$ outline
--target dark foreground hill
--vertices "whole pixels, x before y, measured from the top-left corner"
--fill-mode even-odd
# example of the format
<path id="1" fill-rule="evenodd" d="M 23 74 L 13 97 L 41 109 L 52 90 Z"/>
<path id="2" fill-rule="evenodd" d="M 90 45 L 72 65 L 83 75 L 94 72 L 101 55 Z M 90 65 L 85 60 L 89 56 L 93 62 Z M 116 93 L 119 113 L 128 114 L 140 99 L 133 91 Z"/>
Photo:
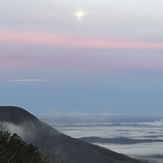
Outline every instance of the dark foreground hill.
<path id="1" fill-rule="evenodd" d="M 50 157 L 51 157 L 51 162 L 53 162 L 53 154 L 57 155 L 60 160 L 61 160 L 65 163 L 144 163 L 141 161 L 139 161 L 131 158 L 125 155 L 119 154 L 110 150 L 94 145 L 87 143 L 77 139 L 71 138 L 71 137 L 61 133 L 56 130 L 50 126 L 42 122 L 36 118 L 36 117 L 29 113 L 25 110 L 21 108 L 8 106 L 4 107 L 2 107 L 4 106 L 0 107 L 0 121 L 5 121 L 11 123 L 9 124 L 13 123 L 17 128 L 20 128 L 21 133 L 18 133 L 26 142 L 34 144 L 36 146 L 40 149 Z"/>

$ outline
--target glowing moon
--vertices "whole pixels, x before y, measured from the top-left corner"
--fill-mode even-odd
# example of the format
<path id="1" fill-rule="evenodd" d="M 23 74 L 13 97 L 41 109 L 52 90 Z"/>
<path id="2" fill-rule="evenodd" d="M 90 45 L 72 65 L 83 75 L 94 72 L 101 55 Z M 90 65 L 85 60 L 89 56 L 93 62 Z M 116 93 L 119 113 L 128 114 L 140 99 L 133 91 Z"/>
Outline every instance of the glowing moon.
<path id="1" fill-rule="evenodd" d="M 83 11 L 77 11 L 75 15 L 76 15 L 76 16 L 79 20 L 86 15 L 85 14 Z"/>

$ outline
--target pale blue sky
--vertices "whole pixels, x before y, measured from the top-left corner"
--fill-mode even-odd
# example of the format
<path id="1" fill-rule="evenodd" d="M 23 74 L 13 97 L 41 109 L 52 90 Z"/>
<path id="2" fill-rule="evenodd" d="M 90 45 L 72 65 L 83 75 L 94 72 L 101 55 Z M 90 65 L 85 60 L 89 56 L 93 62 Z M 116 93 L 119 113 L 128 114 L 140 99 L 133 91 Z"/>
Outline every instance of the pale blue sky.
<path id="1" fill-rule="evenodd" d="M 24 108 L 37 115 L 44 114 L 60 114 L 83 113 L 98 114 L 102 113 L 113 114 L 132 114 L 140 115 L 163 114 L 163 104 L 162 100 L 163 94 L 163 42 L 162 38 L 163 32 L 163 9 L 162 11 L 163 1 L 159 0 L 125 0 L 97 1 L 89 0 L 85 1 L 77 0 L 63 0 L 59 1 L 51 0 L 38 0 L 34 1 L 28 0 L 15 0 L 11 1 L 7 0 L 0 0 L 0 105 L 16 105 Z M 84 16 L 78 19 L 75 14 L 79 11 L 84 12 Z"/>

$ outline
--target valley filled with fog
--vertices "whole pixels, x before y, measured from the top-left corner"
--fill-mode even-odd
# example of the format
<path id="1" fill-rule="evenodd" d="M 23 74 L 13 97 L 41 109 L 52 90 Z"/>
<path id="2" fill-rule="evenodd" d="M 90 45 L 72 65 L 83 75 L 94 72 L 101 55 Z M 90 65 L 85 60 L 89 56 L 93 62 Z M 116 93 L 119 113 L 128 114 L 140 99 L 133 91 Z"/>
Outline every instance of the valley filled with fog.
<path id="1" fill-rule="evenodd" d="M 114 151 L 128 155 L 134 158 L 144 159 L 150 162 L 160 163 L 163 162 L 162 145 L 163 147 L 163 117 L 159 116 L 127 116 L 93 115 L 74 115 L 70 116 L 44 116 L 40 117 L 41 120 L 47 123 L 61 132 L 73 137 L 76 138 L 110 149 Z"/>

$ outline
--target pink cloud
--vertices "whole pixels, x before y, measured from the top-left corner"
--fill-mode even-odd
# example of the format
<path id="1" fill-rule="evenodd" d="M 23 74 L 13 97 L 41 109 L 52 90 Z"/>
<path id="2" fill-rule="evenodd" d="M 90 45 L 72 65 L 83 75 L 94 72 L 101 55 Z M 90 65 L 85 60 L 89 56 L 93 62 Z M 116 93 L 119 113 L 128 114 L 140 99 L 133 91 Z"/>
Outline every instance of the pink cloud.
<path id="1" fill-rule="evenodd" d="M 124 49 L 163 49 L 163 43 L 140 42 L 138 41 L 118 41 L 120 40 L 115 41 L 107 39 L 98 38 L 94 38 L 79 36 L 61 34 L 34 32 L 18 31 L 6 30 L 2 30 L 1 28 L 0 33 L 0 42 L 11 43 L 39 45 L 47 45 L 61 47 L 80 48 L 105 48 Z"/>
<path id="2" fill-rule="evenodd" d="M 78 57 L 74 56 L 57 57 L 53 56 L 52 57 L 48 56 L 40 56 L 42 57 L 36 56 L 28 56 L 20 55 L 4 54 L 0 53 L 0 68 L 5 68 L 9 69 L 10 67 L 28 69 L 33 69 L 33 68 L 37 69 L 56 68 L 62 69 L 71 68 L 95 68 L 100 66 L 98 62 L 92 62 L 92 59 L 88 59 L 87 57 L 81 58 L 79 59 Z"/>
<path id="3" fill-rule="evenodd" d="M 0 68 L 10 69 L 14 68 L 33 69 L 44 69 L 48 68 L 65 69 L 70 68 L 75 69 L 73 68 L 84 69 L 112 69 L 119 68 L 132 69 L 130 68 L 139 69 L 162 69 L 163 67 L 162 65 L 163 57 L 159 56 L 144 58 L 140 55 L 139 57 L 128 57 L 128 60 L 122 56 L 117 57 L 113 54 L 106 56 L 96 55 L 92 54 L 88 56 L 72 55 L 65 55 L 64 57 L 60 56 L 51 56 L 47 55 L 47 56 L 23 55 L 16 55 L 11 53 L 7 54 L 0 52 Z M 99 48 L 132 49 L 132 48 L 139 49 L 163 49 L 163 44 L 159 43 L 132 42 L 110 41 L 105 39 L 89 38 L 78 36 L 65 35 L 57 34 L 46 33 L 32 32 L 15 31 L 7 30 L 0 30 L 0 42 L 4 43 L 14 44 L 41 45 L 47 45 L 63 47 L 78 48 L 76 47 L 83 48 Z"/>
<path id="4" fill-rule="evenodd" d="M 52 70 L 66 70 L 70 69 L 79 70 L 101 70 L 107 69 L 105 70 L 118 69 L 137 69 L 143 70 L 141 69 L 148 70 L 161 70 L 162 72 L 163 67 L 162 63 L 163 61 L 163 57 L 161 56 L 150 57 L 150 56 L 147 58 L 140 55 L 139 57 L 135 57 L 131 56 L 127 59 L 122 55 L 118 56 L 113 54 L 114 55 L 103 56 L 99 55 L 94 56 L 93 54 L 86 56 L 68 55 L 64 56 L 30 56 L 32 55 L 26 56 L 22 55 L 2 54 L 0 52 L 0 68 L 8 69 L 12 70 L 17 69 L 24 69 L 34 71 L 46 69 Z"/>

